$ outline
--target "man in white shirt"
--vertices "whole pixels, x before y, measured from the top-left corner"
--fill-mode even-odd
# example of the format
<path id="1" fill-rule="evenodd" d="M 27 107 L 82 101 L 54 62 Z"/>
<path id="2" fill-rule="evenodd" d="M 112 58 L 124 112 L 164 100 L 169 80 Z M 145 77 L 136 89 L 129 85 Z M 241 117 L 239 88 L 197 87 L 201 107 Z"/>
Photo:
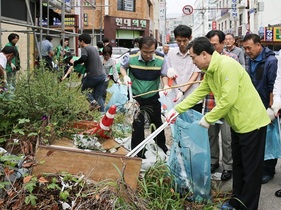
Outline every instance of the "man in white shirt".
<path id="1" fill-rule="evenodd" d="M 201 71 L 194 65 L 192 60 L 188 52 L 187 47 L 189 43 L 192 38 L 192 29 L 185 25 L 179 25 L 174 29 L 174 33 L 176 41 L 179 47 L 177 48 L 170 49 L 165 58 L 167 64 L 166 68 L 168 68 L 168 73 L 167 74 L 169 78 L 169 71 L 174 70 L 176 75 L 173 86 L 180 85 L 195 81 L 200 80 L 201 76 Z M 200 84 L 193 84 L 191 85 L 187 85 L 182 87 L 178 89 L 174 89 L 176 96 L 174 102 L 180 102 L 184 98 L 193 92 Z M 193 107 L 193 109 L 201 113 L 202 111 L 202 101 Z M 163 87 L 166 88 L 168 87 Z"/>
<path id="2" fill-rule="evenodd" d="M 17 55 L 17 51 L 15 47 L 11 46 L 6 46 L 1 50 L 0 57 L 0 77 L 2 80 L 0 84 L 0 86 L 4 86 L 6 82 L 7 76 L 6 78 L 6 73 L 5 69 L 7 64 L 7 62 L 9 62 Z"/>

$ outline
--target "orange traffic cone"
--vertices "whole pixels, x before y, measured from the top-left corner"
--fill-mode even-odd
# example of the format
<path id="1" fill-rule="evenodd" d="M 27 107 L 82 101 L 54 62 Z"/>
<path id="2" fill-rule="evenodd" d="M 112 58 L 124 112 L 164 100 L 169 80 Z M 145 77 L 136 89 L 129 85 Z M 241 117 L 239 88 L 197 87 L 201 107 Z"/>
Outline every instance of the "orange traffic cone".
<path id="1" fill-rule="evenodd" d="M 110 138 L 109 133 L 110 135 L 111 127 L 112 125 L 114 120 L 114 116 L 116 113 L 116 109 L 118 108 L 114 105 L 112 105 L 101 120 L 100 121 L 97 126 L 89 130 L 88 129 L 88 133 L 92 134 L 96 134 L 101 137 L 106 139 Z"/>

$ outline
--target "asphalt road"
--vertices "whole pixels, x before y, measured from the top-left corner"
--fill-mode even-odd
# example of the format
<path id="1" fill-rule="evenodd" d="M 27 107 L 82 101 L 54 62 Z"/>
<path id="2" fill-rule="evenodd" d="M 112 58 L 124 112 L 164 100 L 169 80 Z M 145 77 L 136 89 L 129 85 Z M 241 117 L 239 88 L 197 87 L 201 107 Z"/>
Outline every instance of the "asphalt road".
<path id="1" fill-rule="evenodd" d="M 279 198 L 274 195 L 277 190 L 281 189 L 281 160 L 278 160 L 278 162 L 276 168 L 276 173 L 274 177 L 269 183 L 265 184 L 262 185 L 260 198 L 258 210 L 276 210 L 281 209 L 281 198 Z M 232 178 L 230 181 L 224 182 L 220 181 L 216 181 L 216 185 L 221 188 L 219 189 L 222 191 L 228 192 L 232 187 Z M 216 171 L 221 172 L 222 170 L 221 168 Z"/>

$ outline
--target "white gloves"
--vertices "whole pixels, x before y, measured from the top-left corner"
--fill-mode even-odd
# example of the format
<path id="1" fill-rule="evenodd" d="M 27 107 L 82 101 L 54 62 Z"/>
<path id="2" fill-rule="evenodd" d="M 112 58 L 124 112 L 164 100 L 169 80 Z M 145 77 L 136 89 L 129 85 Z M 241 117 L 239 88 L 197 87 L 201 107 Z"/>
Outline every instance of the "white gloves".
<path id="1" fill-rule="evenodd" d="M 274 113 L 273 109 L 269 108 L 266 110 L 269 117 L 272 122 L 275 118 L 275 111 Z"/>
<path id="2" fill-rule="evenodd" d="M 127 75 L 126 74 L 123 78 L 123 80 L 126 86 L 127 85 L 131 83 L 131 78 Z"/>
<path id="3" fill-rule="evenodd" d="M 175 123 L 176 119 L 176 117 L 177 117 L 179 113 L 173 108 L 166 114 L 166 121 L 171 124 Z"/>
<path id="4" fill-rule="evenodd" d="M 210 124 L 206 121 L 204 115 L 199 122 L 199 125 L 203 127 L 208 129 L 210 126 Z"/>
<path id="5" fill-rule="evenodd" d="M 177 76 L 176 72 L 173 68 L 169 68 L 167 71 L 167 77 L 172 78 L 176 78 Z"/>
<path id="6" fill-rule="evenodd" d="M 170 87 L 174 85 L 173 84 L 174 81 L 177 77 L 176 71 L 172 68 L 169 68 L 167 71 L 168 82 L 168 86 Z"/>
<path id="7" fill-rule="evenodd" d="M 116 82 L 117 83 L 120 85 L 121 83 L 120 79 L 118 78 Z"/>
<path id="8" fill-rule="evenodd" d="M 272 106 L 271 105 L 271 109 L 275 112 L 274 113 L 276 117 L 278 113 L 281 108 L 281 102 L 274 102 Z"/>
<path id="9" fill-rule="evenodd" d="M 13 71 L 17 70 L 16 69 L 16 66 L 12 63 L 10 63 L 10 65 Z"/>
<path id="10" fill-rule="evenodd" d="M 175 97 L 174 102 L 180 102 L 183 98 L 183 92 L 182 91 L 178 91 L 176 98 Z"/>

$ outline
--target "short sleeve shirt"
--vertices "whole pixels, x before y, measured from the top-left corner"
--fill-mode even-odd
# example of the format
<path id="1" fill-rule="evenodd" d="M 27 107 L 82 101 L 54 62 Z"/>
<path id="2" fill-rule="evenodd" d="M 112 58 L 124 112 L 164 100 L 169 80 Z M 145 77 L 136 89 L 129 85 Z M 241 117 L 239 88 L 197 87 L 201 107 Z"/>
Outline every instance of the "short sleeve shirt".
<path id="1" fill-rule="evenodd" d="M 6 69 L 7 61 L 7 60 L 6 56 L 2 53 L 0 53 L 0 67 L 1 65 L 3 69 Z"/>
<path id="2" fill-rule="evenodd" d="M 173 68 L 178 76 L 176 79 L 176 85 L 179 85 L 187 83 L 193 74 L 193 73 L 197 72 L 201 72 L 193 63 L 192 58 L 190 57 L 188 51 L 186 54 L 182 54 L 179 49 L 180 48 L 172 48 L 174 49 L 170 49 L 168 53 L 165 57 L 166 63 L 166 68 Z M 193 92 L 199 85 L 200 84 L 194 84 L 186 91 L 185 96 L 186 96 Z M 200 77 L 197 79 L 200 80 Z"/>

